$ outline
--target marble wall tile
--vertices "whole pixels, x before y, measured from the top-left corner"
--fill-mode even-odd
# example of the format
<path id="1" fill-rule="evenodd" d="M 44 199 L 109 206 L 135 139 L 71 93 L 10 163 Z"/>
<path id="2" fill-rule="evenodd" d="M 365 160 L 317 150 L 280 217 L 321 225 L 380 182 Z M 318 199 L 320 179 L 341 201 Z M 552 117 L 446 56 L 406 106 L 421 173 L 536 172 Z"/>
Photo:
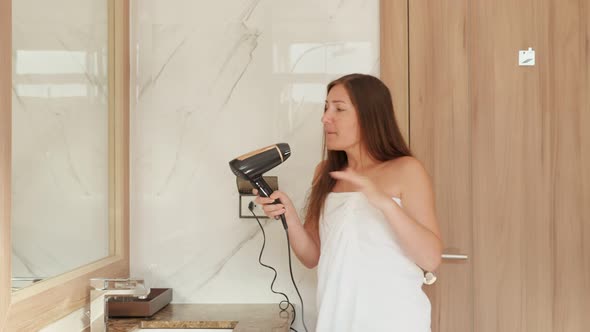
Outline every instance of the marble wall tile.
<path id="1" fill-rule="evenodd" d="M 269 290 L 274 273 L 257 264 L 263 235 L 254 219 L 239 219 L 235 176 L 229 171 L 228 162 L 235 157 L 251 150 L 279 142 L 289 142 L 293 152 L 291 158 L 267 174 L 279 176 L 280 189 L 288 193 L 298 208 L 303 209 L 314 167 L 320 159 L 322 138 L 320 121 L 328 81 L 355 71 L 379 75 L 379 46 L 378 1 L 239 1 L 143 0 L 133 2 L 132 47 L 134 51 L 132 78 L 132 181 L 131 268 L 133 274 L 149 278 L 157 287 L 174 287 L 174 302 L 227 303 L 256 302 L 278 302 L 283 299 Z M 279 223 L 265 220 L 264 225 L 267 241 L 263 262 L 275 266 L 280 273 L 274 288 L 285 293 L 300 311 L 300 304 L 289 277 L 285 232 Z M 293 255 L 294 276 L 305 302 L 307 327 L 314 326 L 316 272 L 303 267 Z"/>

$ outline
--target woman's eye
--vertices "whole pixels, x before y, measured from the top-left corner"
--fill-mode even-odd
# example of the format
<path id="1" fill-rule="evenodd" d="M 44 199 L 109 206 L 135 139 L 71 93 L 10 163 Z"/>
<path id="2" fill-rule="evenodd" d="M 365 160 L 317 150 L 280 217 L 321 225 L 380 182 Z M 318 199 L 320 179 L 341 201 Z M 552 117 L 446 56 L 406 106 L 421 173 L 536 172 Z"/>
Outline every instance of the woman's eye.
<path id="1" fill-rule="evenodd" d="M 341 108 L 337 108 L 337 111 L 342 112 L 340 111 L 344 111 L 345 110 Z"/>

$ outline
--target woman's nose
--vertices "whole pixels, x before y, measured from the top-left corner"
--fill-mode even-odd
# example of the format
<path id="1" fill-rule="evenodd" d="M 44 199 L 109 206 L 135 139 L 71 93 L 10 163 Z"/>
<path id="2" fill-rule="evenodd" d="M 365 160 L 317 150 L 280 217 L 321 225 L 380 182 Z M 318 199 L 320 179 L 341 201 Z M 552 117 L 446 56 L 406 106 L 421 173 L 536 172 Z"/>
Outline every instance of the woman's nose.
<path id="1" fill-rule="evenodd" d="M 327 110 L 323 115 L 321 119 L 321 122 L 324 124 L 328 123 L 332 121 L 331 117 L 328 112 Z"/>

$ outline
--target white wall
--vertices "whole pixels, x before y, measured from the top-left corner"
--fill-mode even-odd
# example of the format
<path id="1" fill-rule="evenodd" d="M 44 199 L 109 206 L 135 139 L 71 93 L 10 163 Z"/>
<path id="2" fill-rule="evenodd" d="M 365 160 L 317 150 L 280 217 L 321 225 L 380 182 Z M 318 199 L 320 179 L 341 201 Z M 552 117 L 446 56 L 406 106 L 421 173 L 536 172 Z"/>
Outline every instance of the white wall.
<path id="1" fill-rule="evenodd" d="M 378 74 L 379 52 L 378 1 L 240 1 L 228 0 L 215 2 L 144 0 L 134 2 L 133 48 L 136 52 L 133 60 L 134 94 L 132 140 L 132 185 L 131 268 L 133 274 L 149 277 L 159 286 L 174 288 L 174 302 L 230 303 L 277 302 L 283 299 L 269 291 L 273 273 L 257 263 L 263 237 L 255 220 L 238 218 L 238 197 L 234 178 L 228 166 L 229 160 L 248 151 L 278 142 L 288 142 L 292 149 L 292 157 L 268 174 L 278 175 L 280 188 L 290 194 L 298 207 L 302 208 L 314 168 L 321 155 L 321 123 L 326 83 L 351 71 Z M 284 291 L 299 309 L 298 299 L 289 279 L 285 234 L 279 222 L 270 222 L 265 225 L 268 242 L 263 261 L 276 267 L 280 273 L 276 289 Z M 293 255 L 295 277 L 304 299 L 308 325 L 312 326 L 315 319 L 315 270 L 306 270 Z"/>

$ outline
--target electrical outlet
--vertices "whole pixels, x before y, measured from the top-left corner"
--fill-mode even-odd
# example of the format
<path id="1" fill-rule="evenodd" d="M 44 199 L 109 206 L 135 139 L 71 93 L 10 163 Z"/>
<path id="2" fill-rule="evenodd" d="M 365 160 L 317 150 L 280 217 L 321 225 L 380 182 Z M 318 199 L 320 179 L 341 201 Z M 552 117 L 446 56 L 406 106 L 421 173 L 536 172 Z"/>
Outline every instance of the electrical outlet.
<path id="1" fill-rule="evenodd" d="M 253 213 L 259 218 L 268 218 L 264 213 L 261 206 L 255 203 L 256 195 L 240 195 L 240 199 L 239 206 L 240 204 L 239 218 L 254 218 L 254 216 L 249 209 L 249 205 L 251 201 L 254 205 Z"/>

